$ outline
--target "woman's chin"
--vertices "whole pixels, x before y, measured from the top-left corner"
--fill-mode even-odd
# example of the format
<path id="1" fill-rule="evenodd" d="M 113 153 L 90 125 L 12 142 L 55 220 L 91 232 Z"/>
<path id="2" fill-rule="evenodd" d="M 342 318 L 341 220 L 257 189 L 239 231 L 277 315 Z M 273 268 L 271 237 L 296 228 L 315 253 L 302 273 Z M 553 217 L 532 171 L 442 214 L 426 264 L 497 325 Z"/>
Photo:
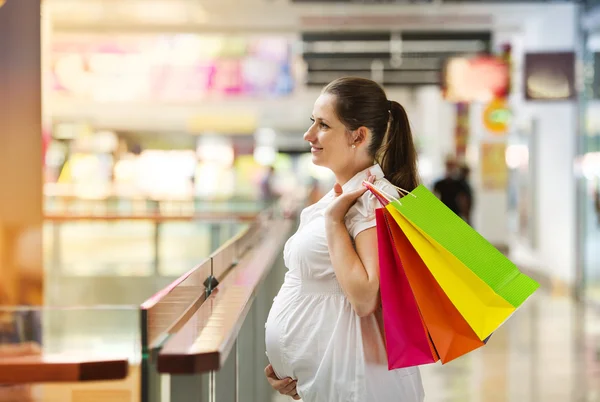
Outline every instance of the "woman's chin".
<path id="1" fill-rule="evenodd" d="M 321 160 L 321 158 L 319 158 L 319 155 L 312 154 L 312 160 L 313 164 L 319 166 L 323 166 Z"/>

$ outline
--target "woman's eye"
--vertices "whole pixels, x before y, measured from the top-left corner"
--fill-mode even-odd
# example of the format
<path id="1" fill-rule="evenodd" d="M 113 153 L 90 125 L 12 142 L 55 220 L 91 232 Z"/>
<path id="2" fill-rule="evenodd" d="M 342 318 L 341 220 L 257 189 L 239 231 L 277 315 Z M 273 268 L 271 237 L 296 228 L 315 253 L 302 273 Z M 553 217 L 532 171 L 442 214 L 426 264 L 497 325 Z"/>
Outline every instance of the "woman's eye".
<path id="1" fill-rule="evenodd" d="M 320 123 L 320 127 L 324 128 L 328 128 L 328 126 L 324 123 Z"/>
<path id="2" fill-rule="evenodd" d="M 311 117 L 310 120 L 314 125 L 315 119 Z"/>

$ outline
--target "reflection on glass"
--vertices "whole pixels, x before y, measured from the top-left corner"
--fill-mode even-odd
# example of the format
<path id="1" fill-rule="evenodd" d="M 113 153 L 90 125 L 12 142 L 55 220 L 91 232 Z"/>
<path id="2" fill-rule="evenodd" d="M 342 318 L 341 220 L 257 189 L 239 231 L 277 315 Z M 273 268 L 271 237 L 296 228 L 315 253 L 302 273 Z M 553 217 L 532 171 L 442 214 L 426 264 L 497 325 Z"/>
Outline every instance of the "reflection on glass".
<path id="1" fill-rule="evenodd" d="M 110 306 L 106 307 L 60 308 L 30 307 L 0 307 L 0 349 L 5 356 L 23 354 L 42 354 L 46 356 L 69 357 L 82 359 L 125 359 L 132 363 L 139 363 L 141 359 L 139 313 L 137 307 L 119 306 Z"/>

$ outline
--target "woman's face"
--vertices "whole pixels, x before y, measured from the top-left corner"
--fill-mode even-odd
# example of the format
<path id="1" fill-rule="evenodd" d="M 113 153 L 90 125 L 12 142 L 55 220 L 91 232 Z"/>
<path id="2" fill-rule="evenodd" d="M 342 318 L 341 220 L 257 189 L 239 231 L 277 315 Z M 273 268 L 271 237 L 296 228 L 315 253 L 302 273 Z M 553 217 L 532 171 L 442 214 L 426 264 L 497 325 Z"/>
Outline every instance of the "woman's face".
<path id="1" fill-rule="evenodd" d="M 322 94 L 315 102 L 311 118 L 312 124 L 304 135 L 304 139 L 311 144 L 312 159 L 314 164 L 328 168 L 335 172 L 341 171 L 350 165 L 355 156 L 356 148 L 352 148 L 351 138 L 342 122 L 337 117 L 335 111 L 335 97 L 328 94 Z"/>

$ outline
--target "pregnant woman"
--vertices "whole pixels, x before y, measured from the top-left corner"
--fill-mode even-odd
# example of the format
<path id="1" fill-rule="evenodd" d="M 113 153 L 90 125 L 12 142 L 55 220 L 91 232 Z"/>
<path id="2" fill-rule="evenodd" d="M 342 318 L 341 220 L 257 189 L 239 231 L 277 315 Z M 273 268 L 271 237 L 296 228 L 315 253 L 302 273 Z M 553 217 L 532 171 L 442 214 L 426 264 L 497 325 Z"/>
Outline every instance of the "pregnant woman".
<path id="1" fill-rule="evenodd" d="M 412 191 L 418 184 L 415 149 L 406 112 L 398 102 L 388 100 L 384 90 L 373 81 L 357 78 L 341 78 L 327 85 L 315 103 L 310 127 L 303 137 L 311 144 L 312 160 L 317 165 L 327 167 L 335 174 L 336 183 L 333 189 L 319 201 L 303 210 L 298 230 L 288 241 L 283 252 L 288 271 L 284 283 L 273 303 L 266 326 L 266 349 L 270 364 L 265 370 L 269 383 L 280 393 L 308 402 L 420 402 L 425 399 L 418 367 L 388 371 L 379 294 L 379 274 L 375 214 L 375 209 L 381 206 L 362 184 L 363 180 L 368 180 L 385 193 L 397 197 L 395 186 Z"/>

